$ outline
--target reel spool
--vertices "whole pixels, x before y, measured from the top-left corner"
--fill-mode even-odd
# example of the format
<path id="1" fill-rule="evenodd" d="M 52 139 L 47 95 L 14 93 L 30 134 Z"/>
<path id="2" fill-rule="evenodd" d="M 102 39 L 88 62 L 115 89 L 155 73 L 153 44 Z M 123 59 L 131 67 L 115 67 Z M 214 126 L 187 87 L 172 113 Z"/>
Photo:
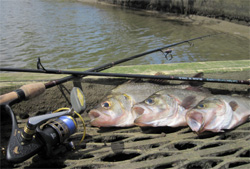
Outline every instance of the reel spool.
<path id="1" fill-rule="evenodd" d="M 46 131 L 51 129 L 49 129 L 50 127 L 53 128 L 55 130 L 59 137 L 60 143 L 61 143 L 65 140 L 70 137 L 70 135 L 74 134 L 76 132 L 77 128 L 77 124 L 75 119 L 71 116 L 62 116 L 57 119 L 47 124 L 47 125 L 43 131 L 46 132 Z M 56 137 L 55 135 L 54 137 Z"/>

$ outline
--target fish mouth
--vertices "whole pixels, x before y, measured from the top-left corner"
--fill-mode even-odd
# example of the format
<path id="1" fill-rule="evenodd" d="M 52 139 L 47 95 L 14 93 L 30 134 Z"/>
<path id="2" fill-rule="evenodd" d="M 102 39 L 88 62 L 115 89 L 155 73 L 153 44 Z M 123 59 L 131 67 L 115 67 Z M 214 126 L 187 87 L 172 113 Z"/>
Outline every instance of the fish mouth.
<path id="1" fill-rule="evenodd" d="M 146 109 L 140 106 L 134 106 L 132 111 L 136 114 L 136 117 L 138 117 L 144 114 L 145 110 Z"/>
<path id="2" fill-rule="evenodd" d="M 202 114 L 203 113 L 197 112 L 199 111 L 195 111 L 190 113 L 187 115 L 187 123 L 192 130 L 193 131 L 199 134 L 200 133 L 201 133 L 204 127 L 204 118 Z"/>
<path id="3" fill-rule="evenodd" d="M 136 105 L 132 108 L 132 112 L 135 116 L 136 117 L 134 121 L 134 124 L 138 126 L 151 126 L 153 125 L 149 123 L 151 123 L 151 119 L 149 113 L 150 115 L 151 110 L 146 107 L 142 105 Z"/>
<path id="4" fill-rule="evenodd" d="M 100 117 L 102 114 L 100 111 L 96 110 L 92 110 L 89 112 L 89 116 L 91 120 L 92 121 Z"/>
<path id="5" fill-rule="evenodd" d="M 109 114 L 108 116 L 107 114 L 96 109 L 92 109 L 94 110 L 91 110 L 88 114 L 90 118 L 90 123 L 92 126 L 101 127 L 108 127 L 113 125 L 114 121 Z"/>

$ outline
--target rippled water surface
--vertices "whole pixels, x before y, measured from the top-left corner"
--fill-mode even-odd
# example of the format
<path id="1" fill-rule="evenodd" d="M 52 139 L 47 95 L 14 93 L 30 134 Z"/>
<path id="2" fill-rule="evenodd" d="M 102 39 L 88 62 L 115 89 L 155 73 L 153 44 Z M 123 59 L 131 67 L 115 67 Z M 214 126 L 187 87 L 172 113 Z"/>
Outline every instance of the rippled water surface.
<path id="1" fill-rule="evenodd" d="M 103 5 L 89 4 L 64 0 L 0 0 L 0 21 L 1 29 L 0 35 L 1 39 L 0 44 L 1 67 L 16 67 L 35 68 L 37 57 L 40 57 L 45 67 L 50 68 L 86 68 L 96 66 L 160 47 L 173 43 L 203 35 L 217 33 L 214 31 L 204 27 L 188 25 L 178 21 L 170 21 L 165 18 L 152 16 L 145 12 L 122 9 L 122 8 Z M 235 35 L 220 35 L 214 37 L 196 41 L 194 47 L 191 47 L 187 44 L 176 46 L 173 53 L 174 58 L 169 62 L 189 62 L 215 60 L 249 59 L 249 40 Z M 126 63 L 126 65 L 139 64 L 155 64 L 168 63 L 160 51 Z"/>

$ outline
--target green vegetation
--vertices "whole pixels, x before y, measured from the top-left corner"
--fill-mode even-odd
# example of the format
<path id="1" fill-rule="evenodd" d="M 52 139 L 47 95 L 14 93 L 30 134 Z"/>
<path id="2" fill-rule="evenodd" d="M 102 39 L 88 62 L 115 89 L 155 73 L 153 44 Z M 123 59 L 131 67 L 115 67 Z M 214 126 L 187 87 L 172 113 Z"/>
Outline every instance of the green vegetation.
<path id="1" fill-rule="evenodd" d="M 185 63 L 164 64 L 156 65 L 147 65 L 127 66 L 123 66 L 115 67 L 111 69 L 105 71 L 103 72 L 120 73 L 124 72 L 128 73 L 149 74 L 154 74 L 158 72 L 163 72 L 167 74 L 190 74 L 200 72 L 208 73 L 219 72 L 243 71 L 250 70 L 250 60 L 239 60 L 235 61 L 217 61 L 205 62 Z"/>
<path id="2" fill-rule="evenodd" d="M 250 60 L 237 60 L 233 61 L 215 61 L 205 62 L 183 63 L 164 64 L 156 65 L 145 65 L 123 66 L 115 66 L 102 72 L 113 73 L 120 73 L 143 74 L 149 74 L 151 75 L 160 72 L 171 75 L 194 74 L 198 72 L 211 73 L 231 72 L 248 71 L 248 69 L 250 73 Z M 9 83 L 25 82 L 32 83 L 29 81 L 36 81 L 40 80 L 43 81 L 47 81 L 60 78 L 67 76 L 67 75 L 42 74 L 34 73 L 14 73 L 1 73 L 0 76 L 1 86 L 5 86 Z M 84 71 L 88 69 L 70 69 L 77 71 Z"/>

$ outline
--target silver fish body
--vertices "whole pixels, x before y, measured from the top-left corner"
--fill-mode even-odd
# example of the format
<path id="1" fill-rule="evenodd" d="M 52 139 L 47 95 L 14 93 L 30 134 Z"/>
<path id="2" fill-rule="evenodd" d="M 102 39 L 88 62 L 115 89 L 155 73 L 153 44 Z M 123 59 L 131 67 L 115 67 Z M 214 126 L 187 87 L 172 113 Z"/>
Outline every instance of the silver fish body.
<path id="1" fill-rule="evenodd" d="M 185 115 L 188 109 L 192 108 L 194 106 L 201 100 L 210 95 L 209 93 L 193 91 L 194 90 L 174 89 L 166 89 L 157 92 L 150 96 L 142 102 L 138 103 L 133 106 L 132 113 L 136 115 L 135 124 L 139 126 L 150 126 L 154 127 L 165 126 L 176 127 L 183 126 L 187 126 Z"/>
<path id="2" fill-rule="evenodd" d="M 187 122 L 189 126 L 194 132 L 201 133 L 205 131 L 222 132 L 226 129 L 232 129 L 248 120 L 250 113 L 250 99 L 242 97 L 237 97 L 222 95 L 213 95 L 215 96 L 208 97 L 203 100 L 199 103 L 192 109 L 187 112 L 186 117 Z"/>
<path id="3" fill-rule="evenodd" d="M 146 98 L 151 95 L 157 91 L 168 88 L 185 88 L 188 86 L 186 85 L 175 86 L 161 85 L 150 83 L 144 82 L 140 83 L 132 82 L 127 82 L 117 87 L 111 91 L 109 95 L 104 98 L 94 109 L 90 110 L 89 115 L 91 122 L 90 122 L 92 126 L 103 127 L 124 127 L 133 126 L 136 115 L 131 112 L 131 110 L 134 104 L 144 100 Z"/>
<path id="4" fill-rule="evenodd" d="M 120 127 L 125 127 L 132 126 L 133 124 L 134 118 L 135 118 L 131 112 L 130 114 L 130 109 L 133 105 L 134 101 L 131 97 L 125 94 L 118 94 L 114 93 L 105 97 L 101 103 L 97 105 L 98 106 L 94 109 L 90 110 L 89 115 L 89 116 L 91 120 L 91 124 L 92 126 L 101 127 L 113 127 L 111 126 Z"/>

